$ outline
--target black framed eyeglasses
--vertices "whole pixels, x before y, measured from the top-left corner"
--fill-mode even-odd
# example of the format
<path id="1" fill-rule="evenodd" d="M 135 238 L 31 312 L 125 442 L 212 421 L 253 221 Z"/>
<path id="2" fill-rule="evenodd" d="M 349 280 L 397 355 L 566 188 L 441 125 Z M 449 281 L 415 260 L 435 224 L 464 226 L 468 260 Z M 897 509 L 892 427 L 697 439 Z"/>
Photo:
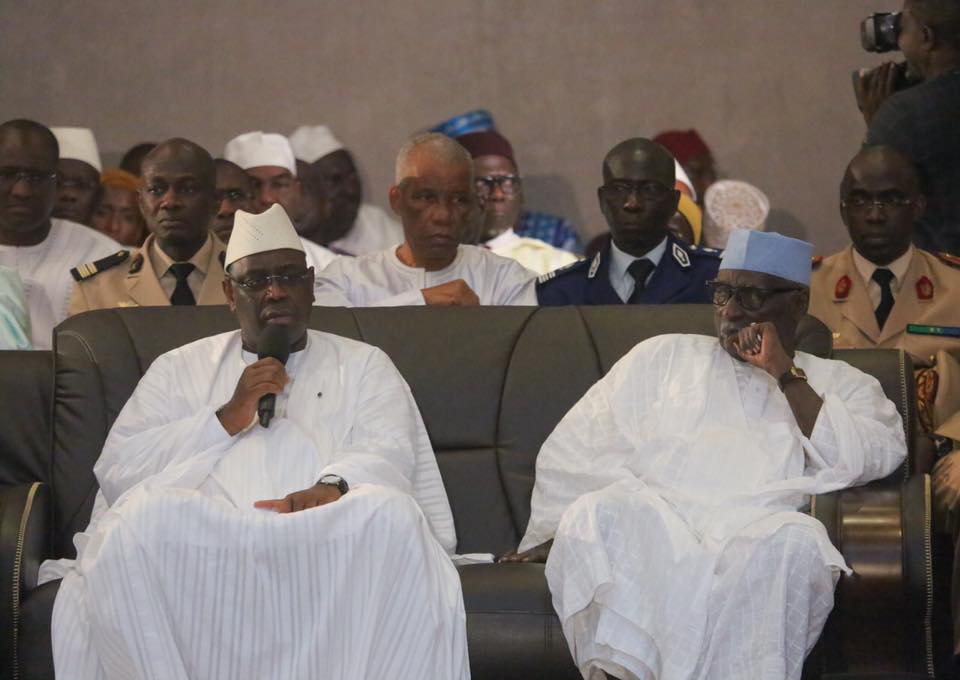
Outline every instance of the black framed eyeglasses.
<path id="1" fill-rule="evenodd" d="M 493 192 L 495 187 L 499 187 L 504 194 L 510 196 L 517 194 L 520 190 L 522 186 L 522 181 L 520 177 L 516 175 L 492 175 L 476 177 L 475 181 L 476 192 L 483 198 L 489 197 Z"/>
<path id="2" fill-rule="evenodd" d="M 9 190 L 16 184 L 21 181 L 25 182 L 29 185 L 35 187 L 45 185 L 50 183 L 56 179 L 57 175 L 56 171 L 46 171 L 15 167 L 4 167 L 0 169 L 0 187 L 4 190 Z"/>
<path id="3" fill-rule="evenodd" d="M 880 210 L 892 209 L 896 210 L 906 208 L 914 204 L 914 200 L 899 192 L 894 191 L 877 194 L 869 194 L 865 192 L 855 192 L 850 194 L 841 201 L 841 206 L 848 210 L 857 211 L 861 212 L 875 206 Z"/>
<path id="4" fill-rule="evenodd" d="M 243 279 L 237 279 L 230 276 L 230 280 L 242 289 L 248 292 L 255 293 L 264 291 L 273 283 L 284 289 L 293 287 L 307 280 L 311 273 L 308 269 L 305 271 L 299 272 L 248 277 Z"/>
<path id="5" fill-rule="evenodd" d="M 768 288 L 751 286 L 735 286 L 715 280 L 706 282 L 708 293 L 713 304 L 718 307 L 723 307 L 732 299 L 736 299 L 737 304 L 746 311 L 759 311 L 773 296 L 788 292 L 799 292 L 804 288 L 796 287 Z"/>
<path id="6" fill-rule="evenodd" d="M 626 200 L 629 196 L 634 195 L 643 200 L 655 201 L 664 198 L 672 189 L 657 181 L 636 181 L 614 180 L 601 186 L 600 191 L 605 195 L 615 200 Z"/>

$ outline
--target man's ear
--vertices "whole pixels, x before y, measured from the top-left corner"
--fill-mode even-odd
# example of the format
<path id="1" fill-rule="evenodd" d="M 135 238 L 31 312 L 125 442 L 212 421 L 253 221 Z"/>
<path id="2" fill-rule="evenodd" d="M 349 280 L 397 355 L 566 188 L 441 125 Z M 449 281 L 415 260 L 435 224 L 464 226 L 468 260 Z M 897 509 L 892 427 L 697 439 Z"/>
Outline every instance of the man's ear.
<path id="1" fill-rule="evenodd" d="M 399 217 L 401 217 L 400 210 L 401 189 L 399 185 L 394 185 L 390 187 L 388 194 L 390 206 L 393 212 Z"/>
<path id="2" fill-rule="evenodd" d="M 795 298 L 795 303 L 797 311 L 797 319 L 798 321 L 804 317 L 809 309 L 810 293 L 809 288 L 806 288 L 798 293 Z"/>

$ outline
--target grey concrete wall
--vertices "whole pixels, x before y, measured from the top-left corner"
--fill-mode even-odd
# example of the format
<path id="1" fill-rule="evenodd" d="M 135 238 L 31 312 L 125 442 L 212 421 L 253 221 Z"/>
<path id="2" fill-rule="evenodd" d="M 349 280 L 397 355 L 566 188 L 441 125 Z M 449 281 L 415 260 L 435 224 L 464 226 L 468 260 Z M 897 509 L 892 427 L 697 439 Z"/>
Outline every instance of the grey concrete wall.
<path id="1" fill-rule="evenodd" d="M 858 21 L 869 12 L 897 9 L 899 0 L 521 0 L 283 1 L 246 0 L 195 2 L 0 0 L 0 119 L 29 116 L 52 125 L 91 126 L 109 160 L 137 141 L 186 135 L 218 154 L 229 137 L 254 128 L 288 133 L 300 123 L 327 122 L 354 151 L 366 176 L 369 200 L 385 205 L 394 154 L 409 134 L 451 115 L 480 105 L 491 110 L 516 149 L 532 206 L 569 215 L 589 234 L 602 228 L 594 192 L 604 151 L 625 137 L 651 134 L 668 127 L 697 127 L 711 144 L 724 175 L 753 182 L 766 191 L 775 209 L 771 227 L 812 239 L 821 253 L 837 248 L 847 240 L 837 213 L 836 184 L 865 131 L 851 94 L 850 71 L 880 61 L 859 48 Z"/>

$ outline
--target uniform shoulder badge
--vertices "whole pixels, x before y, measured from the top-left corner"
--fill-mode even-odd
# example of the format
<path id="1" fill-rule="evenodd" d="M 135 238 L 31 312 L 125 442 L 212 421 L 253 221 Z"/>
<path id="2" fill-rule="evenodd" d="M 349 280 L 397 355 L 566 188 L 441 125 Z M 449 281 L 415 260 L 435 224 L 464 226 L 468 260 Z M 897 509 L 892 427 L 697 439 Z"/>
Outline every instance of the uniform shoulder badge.
<path id="1" fill-rule="evenodd" d="M 556 277 L 581 268 L 585 264 L 585 260 L 578 260 L 554 270 L 541 275 L 538 277 L 537 282 L 541 284 L 551 280 Z"/>
<path id="2" fill-rule="evenodd" d="M 601 251 L 596 253 L 591 263 L 587 278 L 592 280 L 596 275 L 597 271 L 598 271 L 601 264 L 602 256 Z"/>
<path id="3" fill-rule="evenodd" d="M 835 285 L 834 295 L 835 299 L 840 300 L 846 299 L 849 295 L 852 285 L 852 281 L 848 275 L 842 275 L 837 281 Z"/>
<path id="4" fill-rule="evenodd" d="M 137 253 L 131 262 L 128 272 L 128 274 L 135 274 L 139 272 L 142 268 L 144 263 L 144 258 L 142 253 Z"/>
<path id="5" fill-rule="evenodd" d="M 949 253 L 943 252 L 935 253 L 939 259 L 948 264 L 954 267 L 960 267 L 960 256 Z"/>
<path id="6" fill-rule="evenodd" d="M 821 265 L 824 259 L 823 255 L 818 255 L 811 258 L 811 267 L 814 271 L 818 269 Z"/>
<path id="7" fill-rule="evenodd" d="M 934 286 L 930 279 L 926 276 L 921 276 L 916 283 L 916 290 L 918 299 L 923 300 L 929 300 L 933 298 L 934 294 Z"/>
<path id="8" fill-rule="evenodd" d="M 705 246 L 691 245 L 687 245 L 686 248 L 689 252 L 695 255 L 706 255 L 718 258 L 722 255 L 722 250 Z"/>
<path id="9" fill-rule="evenodd" d="M 689 268 L 691 265 L 690 257 L 686 250 L 675 242 L 672 246 L 672 255 L 679 265 L 683 268 Z"/>
<path id="10" fill-rule="evenodd" d="M 130 256 L 130 251 L 122 250 L 108 256 L 95 261 L 91 263 L 83 264 L 71 269 L 70 272 L 76 282 L 80 282 L 90 278 L 101 272 L 111 268 L 125 261 Z"/>

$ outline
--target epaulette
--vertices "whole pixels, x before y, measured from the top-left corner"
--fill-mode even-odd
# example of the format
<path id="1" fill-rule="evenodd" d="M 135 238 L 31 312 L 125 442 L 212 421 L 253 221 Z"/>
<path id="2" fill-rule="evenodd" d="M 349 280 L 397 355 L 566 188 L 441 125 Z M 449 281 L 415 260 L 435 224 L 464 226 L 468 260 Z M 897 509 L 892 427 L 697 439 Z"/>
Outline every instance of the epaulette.
<path id="1" fill-rule="evenodd" d="M 942 252 L 935 253 L 939 259 L 950 265 L 954 267 L 960 267 L 960 256 L 955 255 L 950 253 Z"/>
<path id="2" fill-rule="evenodd" d="M 686 249 L 692 254 L 697 255 L 704 255 L 716 258 L 722 257 L 722 250 L 704 246 L 690 245 L 685 244 Z"/>
<path id="3" fill-rule="evenodd" d="M 127 260 L 131 252 L 126 250 L 122 250 L 91 263 L 83 264 L 71 269 L 70 272 L 76 282 L 80 282 L 90 278 L 101 272 L 111 268 Z"/>
<path id="4" fill-rule="evenodd" d="M 823 255 L 812 256 L 811 263 L 811 269 L 815 271 L 820 267 L 824 259 Z"/>
<path id="5" fill-rule="evenodd" d="M 538 277 L 537 282 L 539 284 L 546 283 L 554 278 L 576 270 L 586 265 L 591 260 L 582 259 L 559 268 L 550 272 L 544 274 Z"/>

